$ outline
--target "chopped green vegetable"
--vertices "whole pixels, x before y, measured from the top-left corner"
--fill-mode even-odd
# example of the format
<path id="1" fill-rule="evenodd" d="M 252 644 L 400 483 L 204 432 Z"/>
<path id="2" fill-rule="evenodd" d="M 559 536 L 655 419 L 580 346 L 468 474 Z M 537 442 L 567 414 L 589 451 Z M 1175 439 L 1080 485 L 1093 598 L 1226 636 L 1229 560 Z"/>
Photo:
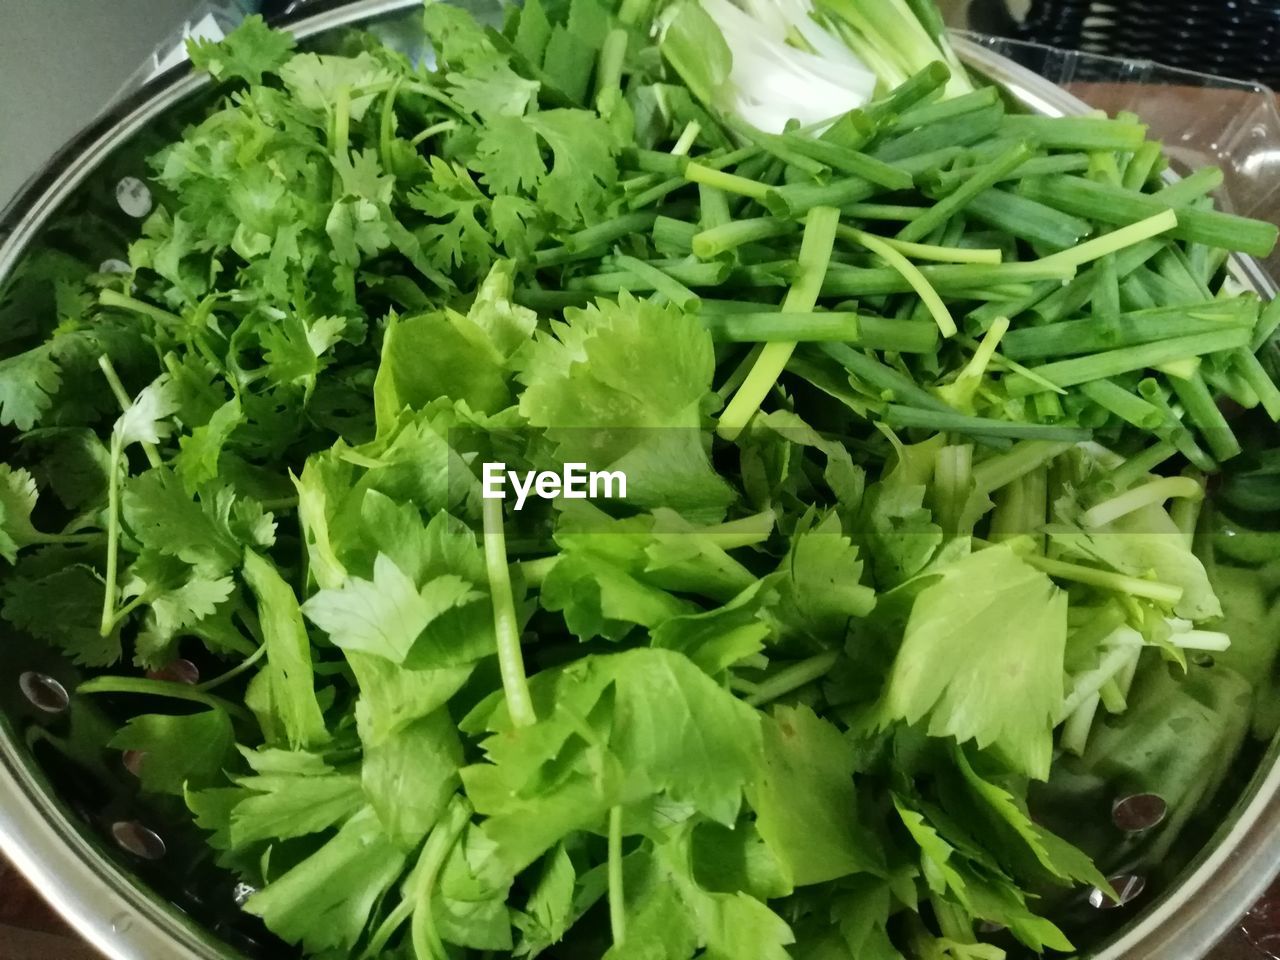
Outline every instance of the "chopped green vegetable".
<path id="1" fill-rule="evenodd" d="M 1268 254 L 1276 228 L 1213 209 L 1214 170 L 1163 184 L 1164 156 L 1136 119 L 1015 115 L 998 90 L 966 75 L 930 0 L 821 0 L 814 6 L 703 0 L 527 0 L 495 27 L 443 2 L 424 9 L 431 69 L 366 34 L 313 53 L 252 17 L 222 43 L 192 42 L 191 60 L 219 84 L 199 114 L 149 161 L 156 207 L 129 239 L 127 273 L 102 273 L 78 254 L 98 234 L 122 241 L 77 204 L 1 286 L 0 420 L 17 438 L 0 473 L 0 611 L 27 643 L 50 646 L 89 672 L 76 694 L 109 699 L 116 722 L 92 747 L 123 751 L 144 792 L 195 819 L 224 869 L 256 890 L 243 906 L 284 941 L 325 960 L 486 960 L 537 955 L 614 960 L 1001 960 L 1014 940 L 1030 951 L 1075 949 L 1053 918 L 1115 870 L 1155 864 L 1205 808 L 1246 738 L 1275 732 L 1275 534 L 1280 518 L 1276 331 L 1280 314 L 1227 277 L 1228 251 Z M 1153 789 L 1168 802 L 1169 819 L 1131 844 L 1102 829 L 1115 796 Z M 179 656 L 211 671 L 196 685 L 171 680 Z M 596 478 L 580 498 L 567 478 L 581 469 Z M 489 488 L 495 476 L 521 491 L 505 503 Z"/>

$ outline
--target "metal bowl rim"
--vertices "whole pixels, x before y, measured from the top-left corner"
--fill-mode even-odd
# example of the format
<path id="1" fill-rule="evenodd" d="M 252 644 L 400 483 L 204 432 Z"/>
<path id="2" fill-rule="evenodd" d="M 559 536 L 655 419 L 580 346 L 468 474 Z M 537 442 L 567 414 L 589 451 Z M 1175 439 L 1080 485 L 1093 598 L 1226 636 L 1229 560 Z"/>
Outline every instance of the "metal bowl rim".
<path id="1" fill-rule="evenodd" d="M 237 952 L 213 938 L 168 903 L 160 901 L 103 854 L 58 800 L 51 796 L 30 758 L 18 750 L 10 723 L 0 721 L 0 849 L 87 941 L 113 960 L 133 960 L 162 956 L 178 960 L 224 960 Z M 1096 955 L 1097 960 L 1160 960 L 1204 954 L 1229 928 L 1240 911 L 1262 894 L 1280 866 L 1280 759 L 1273 747 L 1230 826 L 1166 895 L 1129 925 Z M 125 143 L 166 110 L 211 83 L 182 63 L 109 110 L 72 140 L 17 194 L 0 215 L 0 278 L 13 270 L 23 251 L 75 188 L 84 182 L 105 155 Z M 1049 116 L 1086 113 L 1090 108 L 1073 95 L 970 38 L 957 35 L 954 45 L 962 59 L 1031 109 Z M 302 40 L 329 30 L 382 18 L 418 6 L 421 0 L 362 0 L 300 18 L 287 28 Z M 1239 257 L 1232 259 L 1235 274 L 1252 288 L 1274 296 L 1277 288 L 1255 260 Z"/>

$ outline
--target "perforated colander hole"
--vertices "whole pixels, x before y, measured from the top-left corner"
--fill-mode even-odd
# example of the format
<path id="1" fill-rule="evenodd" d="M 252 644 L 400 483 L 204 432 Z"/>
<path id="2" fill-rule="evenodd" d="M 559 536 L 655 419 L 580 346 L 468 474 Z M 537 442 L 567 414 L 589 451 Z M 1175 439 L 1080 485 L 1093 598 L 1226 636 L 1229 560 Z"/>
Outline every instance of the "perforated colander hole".
<path id="1" fill-rule="evenodd" d="M 1118 901 L 1112 900 L 1110 896 L 1098 887 L 1092 888 L 1089 894 L 1089 904 L 1095 908 L 1104 910 L 1122 907 L 1132 902 L 1142 895 L 1145 889 L 1146 881 L 1144 877 L 1134 874 L 1117 874 L 1107 879 L 1118 897 Z"/>
<path id="2" fill-rule="evenodd" d="M 144 182 L 135 177 L 125 176 L 117 184 L 115 194 L 117 204 L 125 214 L 136 219 L 142 219 L 150 213 L 153 203 L 151 192 Z"/>
<path id="3" fill-rule="evenodd" d="M 199 682 L 200 674 L 198 667 L 190 660 L 179 658 L 172 661 L 160 669 L 149 671 L 146 676 L 150 679 L 193 685 Z"/>
<path id="4" fill-rule="evenodd" d="M 1167 802 L 1157 794 L 1149 793 L 1142 793 L 1122 797 L 1116 800 L 1112 809 L 1112 820 L 1117 828 L 1127 833 L 1138 833 L 1152 829 L 1164 821 L 1168 812 Z"/>
<path id="5" fill-rule="evenodd" d="M 33 671 L 26 671 L 19 676 L 20 689 L 26 699 L 36 708 L 46 713 L 57 714 L 66 711 L 71 700 L 66 689 L 60 682 L 46 674 Z"/>
<path id="6" fill-rule="evenodd" d="M 166 846 L 162 838 L 151 829 L 135 821 L 120 821 L 111 825 L 111 833 L 118 846 L 127 852 L 143 859 L 152 860 L 159 860 L 166 854 Z"/>
<path id="7" fill-rule="evenodd" d="M 125 769 L 135 777 L 140 777 L 142 773 L 142 769 L 147 756 L 147 752 L 139 750 L 127 750 L 122 753 L 121 762 Z"/>
<path id="8" fill-rule="evenodd" d="M 246 904 L 248 900 L 258 892 L 256 888 L 249 884 L 243 882 L 239 882 L 233 887 L 232 894 L 232 899 L 237 907 L 242 907 Z"/>

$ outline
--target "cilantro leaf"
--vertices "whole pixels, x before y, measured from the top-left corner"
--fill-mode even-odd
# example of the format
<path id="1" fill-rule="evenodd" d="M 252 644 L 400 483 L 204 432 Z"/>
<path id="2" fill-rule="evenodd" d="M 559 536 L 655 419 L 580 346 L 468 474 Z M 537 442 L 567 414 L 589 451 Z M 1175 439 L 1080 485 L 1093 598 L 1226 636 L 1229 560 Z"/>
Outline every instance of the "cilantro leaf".
<path id="1" fill-rule="evenodd" d="M 368 748 L 376 747 L 418 719 L 432 714 L 446 703 L 460 690 L 472 673 L 471 665 L 418 670 L 396 665 L 383 657 L 347 651 L 346 658 L 355 675 L 360 694 L 355 713 L 361 741 Z"/>
<path id="2" fill-rule="evenodd" d="M 121 652 L 119 636 L 113 633 L 103 636 L 100 631 L 103 584 L 93 567 L 80 563 L 69 563 L 58 569 L 43 572 L 37 576 L 25 576 L 24 567 L 19 567 L 17 576 L 7 581 L 4 588 L 3 616 L 27 634 L 66 652 L 76 664 L 101 667 L 111 665 L 119 660 Z"/>
<path id="3" fill-rule="evenodd" d="M 535 113 L 526 121 L 550 147 L 553 157 L 552 169 L 537 190 L 539 203 L 565 221 L 595 223 L 602 218 L 609 190 L 617 181 L 618 169 L 613 150 L 613 138 L 609 127 L 595 113 L 579 110 L 557 109 Z"/>
<path id="4" fill-rule="evenodd" d="M 506 856 L 520 870 L 562 837 L 562 823 L 546 822 L 532 832 L 530 812 L 540 804 L 520 796 L 543 764 L 557 757 L 585 716 L 604 725 L 594 749 L 606 750 L 638 796 L 665 793 L 677 802 L 689 802 L 715 822 L 733 824 L 741 805 L 743 788 L 754 776 L 762 750 L 759 715 L 713 682 L 683 655 L 664 650 L 637 649 L 609 656 L 589 656 L 550 674 L 539 674 L 529 683 L 538 716 L 548 718 L 531 727 L 513 731 L 502 708 L 481 722 L 496 733 L 482 744 L 491 763 L 462 769 L 463 785 L 479 812 L 489 814 L 485 832 L 506 849 Z M 568 829 L 579 828 L 607 810 L 612 793 L 570 773 L 563 787 L 581 802 Z M 601 715 L 601 705 L 613 708 Z"/>
<path id="5" fill-rule="evenodd" d="M 190 434 L 179 438 L 180 449 L 174 460 L 174 468 L 188 494 L 193 496 L 200 487 L 217 477 L 221 455 L 233 432 L 243 419 L 242 409 L 238 398 L 232 398 L 216 410 L 205 424 L 194 428 Z"/>
<path id="6" fill-rule="evenodd" d="M 515 921 L 521 928 L 523 937 L 517 955 L 532 955 L 560 941 L 574 919 L 575 895 L 577 876 L 573 863 L 563 844 L 559 844 L 543 858 L 542 867 L 522 914 L 515 916 Z"/>
<path id="7" fill-rule="evenodd" d="M 244 18 L 222 41 L 212 41 L 201 38 L 190 38 L 187 42 L 187 52 L 195 68 L 206 71 L 219 80 L 242 79 L 251 84 L 260 84 L 264 73 L 275 72 L 290 56 L 294 47 L 294 39 L 289 33 L 269 28 L 261 16 L 254 14 Z"/>
<path id="8" fill-rule="evenodd" d="M 786 948 L 795 939 L 787 923 L 756 898 L 740 893 L 710 893 L 699 886 L 689 872 L 688 837 L 684 834 L 665 844 L 632 855 L 625 863 L 624 889 L 628 891 L 626 942 L 614 946 L 605 955 L 606 960 L 647 960 L 653 956 L 665 960 L 688 960 L 696 954 L 711 960 L 786 960 L 790 955 Z"/>
<path id="9" fill-rule="evenodd" d="M 212 504 L 202 495 L 200 503 L 192 500 L 173 473 L 166 468 L 158 468 L 129 479 L 122 496 L 122 514 L 126 525 L 141 544 L 162 554 L 174 556 L 206 572 L 221 573 L 238 566 L 243 552 L 227 525 L 219 521 L 216 499 Z"/>
<path id="10" fill-rule="evenodd" d="M 60 367 L 54 359 L 51 347 L 46 345 L 0 360 L 0 423 L 16 426 L 20 430 L 27 430 L 40 421 L 49 410 L 62 382 Z"/>
<path id="11" fill-rule="evenodd" d="M 779 594 L 778 602 L 772 609 L 773 616 L 783 625 L 783 632 L 797 633 L 821 642 L 841 644 L 853 619 L 867 616 L 875 606 L 875 592 L 863 583 L 863 568 L 858 549 L 842 532 L 838 518 L 832 513 L 807 528 L 798 530 L 773 582 Z"/>
<path id="12" fill-rule="evenodd" d="M 18 551 L 23 547 L 40 542 L 44 537 L 32 526 L 31 513 L 35 508 L 38 496 L 35 481 L 26 469 L 15 469 L 6 464 L 0 464 L 0 554 L 12 563 L 16 561 Z"/>

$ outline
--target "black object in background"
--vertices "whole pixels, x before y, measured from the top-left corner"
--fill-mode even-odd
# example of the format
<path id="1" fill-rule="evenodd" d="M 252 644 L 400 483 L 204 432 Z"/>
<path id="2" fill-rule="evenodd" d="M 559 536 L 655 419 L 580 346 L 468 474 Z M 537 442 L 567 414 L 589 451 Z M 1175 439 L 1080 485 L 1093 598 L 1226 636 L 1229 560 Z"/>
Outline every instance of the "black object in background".
<path id="1" fill-rule="evenodd" d="M 1033 0 L 1029 14 L 1021 22 L 1010 14 L 1006 0 L 973 0 L 969 16 L 971 27 L 977 31 L 1097 54 L 1152 60 L 1172 66 L 1280 87 L 1280 0 L 1056 0 Z"/>

